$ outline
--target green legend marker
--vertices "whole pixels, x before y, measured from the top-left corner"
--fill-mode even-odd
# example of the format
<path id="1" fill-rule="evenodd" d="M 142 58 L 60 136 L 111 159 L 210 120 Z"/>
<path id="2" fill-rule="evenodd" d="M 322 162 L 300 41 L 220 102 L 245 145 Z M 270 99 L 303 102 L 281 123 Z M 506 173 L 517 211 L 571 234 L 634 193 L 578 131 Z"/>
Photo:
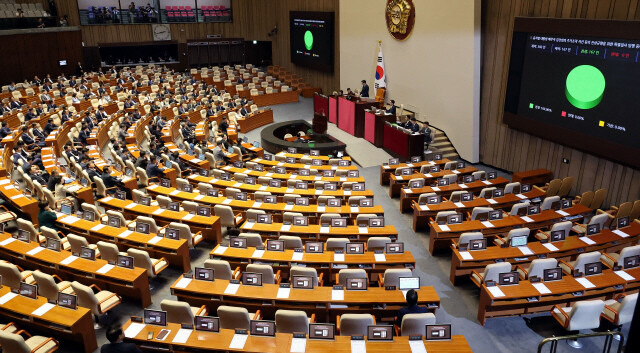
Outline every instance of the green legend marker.
<path id="1" fill-rule="evenodd" d="M 304 40 L 305 46 L 307 50 L 311 50 L 313 46 L 313 36 L 311 32 L 309 30 L 305 32 L 304 36 Z"/>
<path id="2" fill-rule="evenodd" d="M 595 67 L 590 65 L 582 65 L 575 68 L 567 75 L 565 93 L 567 98 L 570 103 L 577 108 L 582 109 L 590 109 L 595 107 L 601 102 L 605 88 L 605 78 L 601 71 Z"/>
<path id="3" fill-rule="evenodd" d="M 530 103 L 529 106 L 530 109 L 533 109 L 534 108 L 534 104 L 532 103 Z"/>

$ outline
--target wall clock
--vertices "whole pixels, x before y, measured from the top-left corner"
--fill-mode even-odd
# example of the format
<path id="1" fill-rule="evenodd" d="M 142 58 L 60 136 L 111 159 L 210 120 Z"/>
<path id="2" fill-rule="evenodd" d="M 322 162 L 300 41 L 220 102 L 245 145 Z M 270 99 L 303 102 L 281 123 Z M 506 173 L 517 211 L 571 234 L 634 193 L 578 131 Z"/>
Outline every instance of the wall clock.
<path id="1" fill-rule="evenodd" d="M 152 24 L 153 39 L 156 41 L 164 41 L 171 40 L 171 32 L 170 25 L 166 24 Z"/>

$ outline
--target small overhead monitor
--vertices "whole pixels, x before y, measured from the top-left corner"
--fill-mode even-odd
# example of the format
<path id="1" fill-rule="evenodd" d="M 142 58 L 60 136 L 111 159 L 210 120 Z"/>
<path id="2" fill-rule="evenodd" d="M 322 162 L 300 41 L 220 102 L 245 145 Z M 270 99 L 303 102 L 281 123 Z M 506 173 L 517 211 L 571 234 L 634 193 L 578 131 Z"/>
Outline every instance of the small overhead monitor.
<path id="1" fill-rule="evenodd" d="M 273 155 L 269 154 L 266 154 L 266 152 L 263 156 L 263 158 L 267 161 L 272 161 L 273 159 Z"/>
<path id="2" fill-rule="evenodd" d="M 410 159 L 411 163 L 418 163 L 422 161 L 422 160 L 421 156 L 412 156 Z"/>
<path id="3" fill-rule="evenodd" d="M 230 181 L 232 176 L 230 173 L 226 173 L 226 172 L 221 174 L 221 180 L 226 181 Z"/>
<path id="4" fill-rule="evenodd" d="M 307 197 L 299 197 L 295 199 L 295 205 L 298 206 L 308 206 L 309 204 L 309 198 Z"/>
<path id="5" fill-rule="evenodd" d="M 199 175 L 203 177 L 209 177 L 209 170 L 201 169 L 199 171 Z"/>
<path id="6" fill-rule="evenodd" d="M 443 153 L 436 153 L 434 156 L 434 160 L 437 161 L 442 160 L 443 155 L 441 154 Z"/>
<path id="7" fill-rule="evenodd" d="M 266 224 L 272 224 L 272 215 L 270 214 L 258 214 L 256 220 L 257 223 Z"/>
<path id="8" fill-rule="evenodd" d="M 413 180 L 409 182 L 409 188 L 412 189 L 419 189 L 424 187 L 425 181 L 424 179 L 420 179 L 418 180 Z"/>
<path id="9" fill-rule="evenodd" d="M 242 138 L 242 142 L 244 143 L 248 143 L 248 138 L 249 137 L 245 136 Z"/>
<path id="10" fill-rule="evenodd" d="M 469 251 L 481 250 L 485 250 L 487 247 L 487 241 L 486 237 L 481 239 L 474 239 L 470 240 L 467 247 Z"/>
<path id="11" fill-rule="evenodd" d="M 320 156 L 320 151 L 318 150 L 312 150 L 314 149 L 310 150 L 310 156 Z"/>
<path id="12" fill-rule="evenodd" d="M 312 277 L 310 276 L 302 276 L 294 275 L 296 276 L 292 276 L 291 285 L 292 283 L 292 288 L 297 289 L 313 289 L 314 287 L 314 282 Z"/>
<path id="13" fill-rule="evenodd" d="M 96 250 L 88 247 L 82 246 L 80 250 L 79 257 L 85 259 L 93 261 L 95 261 L 96 255 Z"/>
<path id="14" fill-rule="evenodd" d="M 255 177 L 251 176 L 246 176 L 244 180 L 244 183 L 248 185 L 255 185 L 257 180 Z"/>
<path id="15" fill-rule="evenodd" d="M 245 285 L 258 286 L 262 286 L 262 274 L 260 273 L 244 272 L 242 274 L 242 284 Z"/>
<path id="16" fill-rule="evenodd" d="M 166 228 L 165 233 L 165 237 L 168 239 L 176 240 L 180 240 L 180 233 L 179 229 L 173 228 Z"/>
<path id="17" fill-rule="evenodd" d="M 335 324 L 323 323 L 309 323 L 309 339 L 324 340 L 335 340 Z"/>
<path id="18" fill-rule="evenodd" d="M 340 198 L 332 198 L 327 200 L 327 206 L 330 207 L 341 207 L 341 204 L 342 202 Z"/>
<path id="19" fill-rule="evenodd" d="M 337 189 L 337 183 L 333 182 L 329 183 L 324 183 L 323 188 L 324 186 L 324 190 L 331 191 L 336 191 Z"/>
<path id="20" fill-rule="evenodd" d="M 550 209 L 555 210 L 560 210 L 561 208 L 561 201 L 559 200 L 551 203 Z"/>
<path id="21" fill-rule="evenodd" d="M 362 242 L 351 242 L 346 244 L 346 254 L 364 254 L 365 252 L 365 244 Z"/>
<path id="22" fill-rule="evenodd" d="M 435 166 L 430 166 L 430 173 L 436 173 L 440 172 L 441 168 L 439 165 L 433 165 Z"/>
<path id="23" fill-rule="evenodd" d="M 71 215 L 72 213 L 72 207 L 70 204 L 64 203 L 65 204 L 61 204 L 60 210 L 62 214 Z"/>
<path id="24" fill-rule="evenodd" d="M 390 158 L 388 164 L 391 165 L 398 165 L 399 163 L 399 159 L 397 158 Z"/>
<path id="25" fill-rule="evenodd" d="M 168 210 L 176 212 L 179 212 L 180 210 L 180 202 L 176 201 L 171 201 L 173 202 L 169 202 L 168 206 Z"/>
<path id="26" fill-rule="evenodd" d="M 46 249 L 58 252 L 61 251 L 61 244 L 60 240 L 51 238 L 47 238 L 46 241 Z"/>
<path id="27" fill-rule="evenodd" d="M 182 185 L 182 191 L 187 192 L 193 192 L 193 185 L 188 183 Z"/>
<path id="28" fill-rule="evenodd" d="M 288 147 L 287 149 L 287 153 L 292 154 L 297 154 L 297 148 L 293 147 Z"/>
<path id="29" fill-rule="evenodd" d="M 566 235 L 564 230 L 558 230 L 554 231 L 551 231 L 550 234 L 549 238 L 550 242 L 554 242 L 561 241 L 565 240 Z"/>
<path id="30" fill-rule="evenodd" d="M 489 220 L 499 220 L 503 218 L 503 214 L 502 210 L 494 210 L 489 212 Z"/>
<path id="31" fill-rule="evenodd" d="M 67 66 L 67 60 L 59 60 L 59 66 Z"/>
<path id="32" fill-rule="evenodd" d="M 400 277 L 398 283 L 398 289 L 401 290 L 410 290 L 412 289 L 416 290 L 420 289 L 420 277 Z"/>
<path id="33" fill-rule="evenodd" d="M 435 195 L 433 196 L 428 196 L 427 199 L 427 204 L 430 205 L 439 204 L 441 201 L 441 196 L 439 195 Z"/>
<path id="34" fill-rule="evenodd" d="M 519 236 L 513 236 L 510 241 L 511 247 L 515 247 L 526 246 L 527 244 L 527 240 L 528 236 L 526 235 L 523 235 Z"/>
<path id="35" fill-rule="evenodd" d="M 137 221 L 136 224 L 136 232 L 146 234 L 150 234 L 150 224 L 148 223 Z"/>
<path id="36" fill-rule="evenodd" d="M 333 170 L 327 169 L 329 170 L 324 170 L 322 171 L 323 177 L 327 178 L 331 178 L 335 176 L 335 171 Z"/>
<path id="37" fill-rule="evenodd" d="M 296 189 L 307 190 L 308 188 L 308 183 L 305 181 L 296 181 L 295 186 Z"/>
<path id="38" fill-rule="evenodd" d="M 167 188 L 171 187 L 171 181 L 168 179 L 164 178 L 160 178 L 160 185 L 163 187 L 167 187 Z"/>
<path id="39" fill-rule="evenodd" d="M 19 294 L 22 296 L 32 299 L 36 299 L 38 298 L 37 291 L 37 285 L 35 284 L 28 284 L 24 282 L 20 282 L 19 287 Z"/>
<path id="40" fill-rule="evenodd" d="M 588 236 L 595 235 L 600 233 L 600 225 L 599 223 L 595 223 L 593 224 L 588 224 L 586 228 L 586 235 Z"/>
<path id="41" fill-rule="evenodd" d="M 306 216 L 294 216 L 292 220 L 292 224 L 296 226 L 301 226 L 305 227 L 308 226 L 308 217 Z"/>
<path id="42" fill-rule="evenodd" d="M 471 175 L 464 175 L 463 178 L 463 183 L 465 183 L 465 184 L 474 182 L 474 177 Z"/>
<path id="43" fill-rule="evenodd" d="M 59 292 L 58 295 L 58 305 L 69 309 L 76 310 L 77 308 L 77 297 L 76 295 Z"/>
<path id="44" fill-rule="evenodd" d="M 368 226 L 372 228 L 380 228 L 385 227 L 385 221 L 384 217 L 372 217 L 368 219 Z"/>
<path id="45" fill-rule="evenodd" d="M 436 341 L 451 340 L 451 324 L 442 324 L 438 325 L 426 325 L 426 331 L 425 340 L 430 341 Z"/>
<path id="46" fill-rule="evenodd" d="M 311 165 L 314 166 L 322 166 L 323 164 L 322 160 L 318 159 L 314 159 L 311 161 Z"/>
<path id="47" fill-rule="evenodd" d="M 167 312 L 165 311 L 156 310 L 144 309 L 144 324 L 148 325 L 165 326 L 167 325 Z"/>
<path id="48" fill-rule="evenodd" d="M 258 141 L 254 141 L 253 143 L 253 147 L 258 148 L 260 148 L 260 143 Z"/>
<path id="49" fill-rule="evenodd" d="M 561 280 L 563 275 L 562 271 L 563 270 L 559 267 L 555 268 L 545 269 L 543 271 L 543 281 L 546 282 Z"/>
<path id="50" fill-rule="evenodd" d="M 26 230 L 19 229 L 17 232 L 17 236 L 16 238 L 21 241 L 28 243 L 30 242 L 31 234 L 31 232 Z"/>
<path id="51" fill-rule="evenodd" d="M 287 174 L 286 169 L 285 167 L 281 166 L 276 166 L 274 169 L 275 174 Z"/>
<path id="52" fill-rule="evenodd" d="M 151 197 L 147 196 L 143 196 L 141 197 L 140 198 L 140 204 L 144 205 L 145 206 L 150 206 L 151 204 Z"/>
<path id="53" fill-rule="evenodd" d="M 350 165 L 350 161 L 346 160 L 342 160 L 338 161 L 338 166 L 343 167 L 351 166 Z"/>
<path id="54" fill-rule="evenodd" d="M 296 158 L 294 157 L 286 157 L 285 160 L 286 163 L 291 164 L 295 164 L 296 162 Z"/>
<path id="55" fill-rule="evenodd" d="M 532 188 L 531 184 L 521 184 L 520 191 L 521 193 L 530 192 Z"/>
<path id="56" fill-rule="evenodd" d="M 516 271 L 512 272 L 498 273 L 498 283 L 500 286 L 511 285 L 515 285 L 519 283 L 519 273 Z"/>
<path id="57" fill-rule="evenodd" d="M 235 168 L 239 168 L 240 169 L 244 167 L 244 163 L 241 161 L 235 161 L 234 160 L 233 165 Z"/>
<path id="58" fill-rule="evenodd" d="M 194 278 L 195 280 L 208 281 L 214 281 L 214 269 L 212 268 L 208 268 L 196 267 L 194 273 Z"/>
<path id="59" fill-rule="evenodd" d="M 235 195 L 235 200 L 240 201 L 247 201 L 248 197 L 247 192 L 236 192 Z"/>
<path id="60" fill-rule="evenodd" d="M 264 166 L 261 164 L 255 164 L 254 166 L 254 170 L 260 172 L 262 172 L 264 170 Z"/>
<path id="61" fill-rule="evenodd" d="M 281 187 L 281 180 L 276 179 L 273 179 L 269 180 L 269 185 L 270 187 L 279 188 Z"/>
<path id="62" fill-rule="evenodd" d="M 324 243 L 322 242 L 306 242 L 305 245 L 305 252 L 310 253 L 323 253 L 324 251 Z"/>
<path id="63" fill-rule="evenodd" d="M 211 208 L 208 206 L 204 206 L 198 205 L 196 208 L 196 214 L 199 216 L 207 217 L 211 216 Z"/>
<path id="64" fill-rule="evenodd" d="M 263 202 L 265 203 L 272 204 L 276 204 L 277 202 L 277 197 L 274 195 L 265 195 L 263 198 Z"/>
<path id="65" fill-rule="evenodd" d="M 368 278 L 347 278 L 346 280 L 346 284 L 345 289 L 348 290 L 367 290 L 368 288 Z"/>
<path id="66" fill-rule="evenodd" d="M 365 183 L 355 183 L 353 184 L 352 185 L 352 191 L 365 191 Z"/>
<path id="67" fill-rule="evenodd" d="M 629 269 L 634 268 L 640 266 L 640 255 L 636 255 L 632 256 L 624 257 L 623 262 L 623 268 L 625 269 Z"/>
<path id="68" fill-rule="evenodd" d="M 589 263 L 585 264 L 585 276 L 587 276 L 598 275 L 602 273 L 603 266 L 601 262 L 599 261 L 597 262 Z"/>
<path id="69" fill-rule="evenodd" d="M 368 325 L 367 328 L 367 341 L 393 341 L 393 325 Z"/>
<path id="70" fill-rule="evenodd" d="M 335 217 L 331 219 L 331 227 L 346 228 L 347 226 L 347 219 L 345 218 L 339 217 Z"/>
<path id="71" fill-rule="evenodd" d="M 365 198 L 363 199 L 359 199 L 359 207 L 373 207 L 373 199 L 369 198 Z"/>
<path id="72" fill-rule="evenodd" d="M 229 243 L 230 247 L 235 248 L 239 248 L 246 249 L 247 247 L 247 239 L 244 237 L 231 237 Z"/>
<path id="73" fill-rule="evenodd" d="M 403 254 L 404 252 L 404 243 L 402 242 L 391 242 L 385 244 L 385 250 L 386 254 Z"/>
<path id="74" fill-rule="evenodd" d="M 400 171 L 400 175 L 405 176 L 409 176 L 413 174 L 413 170 L 410 168 L 402 168 Z"/>
<path id="75" fill-rule="evenodd" d="M 130 269 L 134 269 L 134 261 L 133 257 L 125 255 L 117 255 L 117 259 L 116 264 L 119 267 Z"/>
<path id="76" fill-rule="evenodd" d="M 270 251 L 274 251 L 281 252 L 285 251 L 285 242 L 282 240 L 278 240 L 269 239 L 267 242 L 266 246 L 266 250 Z"/>
<path id="77" fill-rule="evenodd" d="M 618 218 L 616 224 L 616 228 L 619 229 L 629 226 L 629 216 L 625 216 L 625 217 Z"/>
<path id="78" fill-rule="evenodd" d="M 447 216 L 447 224 L 461 224 L 462 222 L 462 214 L 453 214 Z"/>
<path id="79" fill-rule="evenodd" d="M 528 215 L 536 215 L 540 213 L 540 206 L 538 205 L 531 205 L 527 207 L 527 211 Z"/>
<path id="80" fill-rule="evenodd" d="M 440 178 L 438 179 L 437 180 L 437 186 L 439 187 L 444 186 L 448 186 L 449 184 L 449 179 L 447 178 Z"/>
<path id="81" fill-rule="evenodd" d="M 195 316 L 194 321 L 195 331 L 215 332 L 219 332 L 220 325 L 219 324 L 219 317 L 203 316 Z"/>
<path id="82" fill-rule="evenodd" d="M 493 198 L 503 197 L 504 195 L 504 189 L 494 189 L 492 195 L 493 193 Z"/>
<path id="83" fill-rule="evenodd" d="M 456 165 L 457 169 L 460 169 L 465 168 L 465 162 L 459 161 L 458 161 Z"/>
<path id="84" fill-rule="evenodd" d="M 571 208 L 573 205 L 572 206 L 572 201 L 569 199 L 565 199 L 561 200 L 561 209 Z"/>
<path id="85" fill-rule="evenodd" d="M 489 180 L 496 179 L 497 177 L 497 173 L 495 172 L 488 172 L 487 175 L 487 179 Z"/>
<path id="86" fill-rule="evenodd" d="M 95 221 L 95 212 L 90 210 L 85 210 L 84 212 L 83 210 L 83 214 L 82 218 L 86 221 L 93 222 Z"/>

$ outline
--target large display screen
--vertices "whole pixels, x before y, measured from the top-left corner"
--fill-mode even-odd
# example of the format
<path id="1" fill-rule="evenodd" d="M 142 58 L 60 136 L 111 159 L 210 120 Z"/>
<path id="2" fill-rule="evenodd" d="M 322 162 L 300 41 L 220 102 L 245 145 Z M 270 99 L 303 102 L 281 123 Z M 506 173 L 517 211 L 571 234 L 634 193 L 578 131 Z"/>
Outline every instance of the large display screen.
<path id="1" fill-rule="evenodd" d="M 290 11 L 290 45 L 291 61 L 295 64 L 312 68 L 323 71 L 332 72 L 334 69 L 334 12 L 306 12 Z"/>
<path id="2" fill-rule="evenodd" d="M 511 126 L 560 143 L 639 167 L 640 140 L 638 136 L 640 128 L 640 32 L 634 32 L 638 38 L 614 36 L 620 24 L 616 22 L 616 28 L 605 28 L 602 33 L 594 32 L 601 24 L 591 23 L 592 30 L 581 31 L 581 26 L 569 26 L 566 20 L 540 19 L 538 28 L 534 19 L 517 19 L 513 36 L 511 58 L 505 105 L 504 122 Z M 525 20 L 525 24 L 518 28 L 518 20 Z M 557 25 L 544 25 L 550 21 Z M 569 21 L 574 23 L 591 21 Z"/>

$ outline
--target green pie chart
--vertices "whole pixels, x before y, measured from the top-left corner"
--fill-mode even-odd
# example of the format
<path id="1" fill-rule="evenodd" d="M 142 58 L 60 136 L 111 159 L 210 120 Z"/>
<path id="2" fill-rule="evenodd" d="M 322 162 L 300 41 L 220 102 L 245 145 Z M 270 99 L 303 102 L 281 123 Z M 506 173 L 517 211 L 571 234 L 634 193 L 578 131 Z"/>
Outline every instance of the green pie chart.
<path id="1" fill-rule="evenodd" d="M 574 107 L 581 109 L 590 109 L 596 107 L 602 100 L 606 84 L 604 74 L 597 68 L 590 65 L 580 65 L 571 70 L 567 77 L 566 82 L 565 93 L 568 100 Z"/>
<path id="2" fill-rule="evenodd" d="M 312 35 L 311 31 L 307 30 L 304 35 L 304 40 L 305 46 L 307 50 L 311 50 L 313 46 L 313 33 Z"/>

